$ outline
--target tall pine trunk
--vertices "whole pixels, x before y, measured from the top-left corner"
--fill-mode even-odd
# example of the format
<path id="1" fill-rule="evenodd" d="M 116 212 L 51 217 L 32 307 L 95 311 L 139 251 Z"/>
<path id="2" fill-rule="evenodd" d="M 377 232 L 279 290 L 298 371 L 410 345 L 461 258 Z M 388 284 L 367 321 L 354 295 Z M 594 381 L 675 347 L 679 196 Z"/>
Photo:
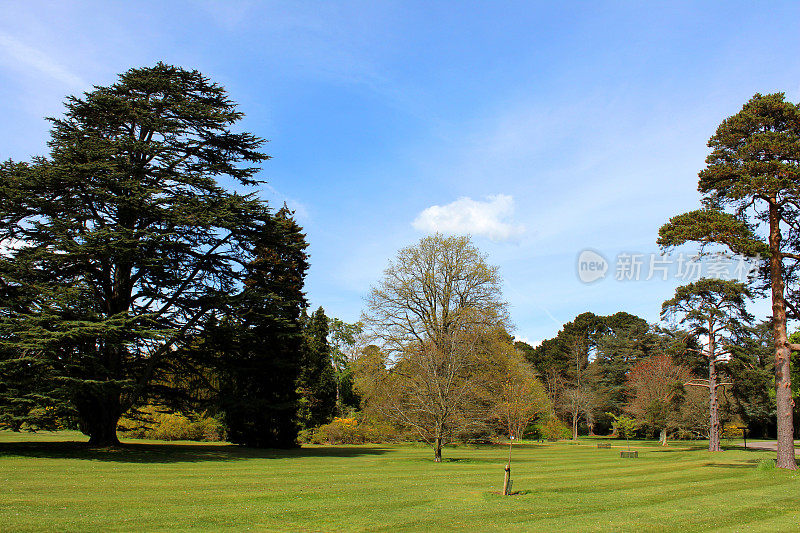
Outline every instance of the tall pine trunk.
<path id="1" fill-rule="evenodd" d="M 718 408 L 718 403 L 716 387 L 717 383 L 717 376 L 716 365 L 713 341 L 710 341 L 709 366 L 709 418 L 710 422 L 709 433 L 709 451 L 721 451 L 720 442 L 720 426 Z"/>
<path id="2" fill-rule="evenodd" d="M 786 328 L 786 307 L 784 299 L 784 284 L 782 267 L 780 222 L 779 207 L 773 197 L 769 206 L 769 221 L 770 229 L 769 242 L 771 254 L 770 259 L 770 273 L 773 314 L 772 318 L 775 348 L 775 371 L 777 430 L 777 467 L 786 469 L 797 470 L 795 458 L 793 414 L 794 403 L 791 390 L 790 357 L 791 353 Z"/>

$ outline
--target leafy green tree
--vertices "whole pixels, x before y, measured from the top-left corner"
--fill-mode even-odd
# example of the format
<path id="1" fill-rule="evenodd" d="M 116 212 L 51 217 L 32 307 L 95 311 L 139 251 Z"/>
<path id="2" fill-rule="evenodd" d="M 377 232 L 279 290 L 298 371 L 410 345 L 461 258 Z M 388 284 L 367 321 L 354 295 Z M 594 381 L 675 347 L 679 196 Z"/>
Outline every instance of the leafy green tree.
<path id="1" fill-rule="evenodd" d="M 336 380 L 334 370 L 331 361 L 331 350 L 328 341 L 329 330 L 328 326 L 329 320 L 321 306 L 310 316 L 304 313 L 302 319 L 304 337 L 300 372 L 296 384 L 296 389 L 299 396 L 298 419 L 301 429 L 308 429 L 328 423 L 332 420 L 336 407 Z"/>
<path id="2" fill-rule="evenodd" d="M 80 97 L 68 97 L 64 117 L 52 120 L 49 156 L 24 164 L 7 162 L 0 166 L 0 241 L 11 248 L 0 257 L 0 365 L 24 373 L 37 368 L 41 379 L 4 386 L 1 420 L 25 421 L 25 407 L 15 399 L 72 411 L 93 445 L 116 445 L 116 426 L 120 415 L 146 399 L 170 364 L 213 312 L 238 290 L 259 238 L 274 224 L 268 207 L 254 196 L 228 192 L 217 183 L 221 179 L 240 186 L 256 185 L 257 164 L 268 158 L 260 151 L 263 141 L 249 133 L 237 133 L 232 127 L 243 117 L 222 87 L 196 72 L 159 63 L 153 67 L 130 69 L 109 87 L 97 87 Z M 23 389 L 8 397 L 9 390 L 24 385 Z"/>
<path id="3" fill-rule="evenodd" d="M 613 413 L 606 413 L 613 419 L 613 432 L 620 438 L 625 438 L 628 446 L 628 450 L 630 450 L 629 445 L 629 441 L 630 437 L 634 436 L 639 426 L 639 422 L 635 418 L 624 415 L 617 415 Z"/>
<path id="4" fill-rule="evenodd" d="M 359 322 L 351 324 L 334 317 L 329 320 L 329 340 L 331 359 L 335 373 L 337 409 L 341 415 L 346 408 L 357 409 L 360 404 L 360 398 L 354 389 L 353 372 L 351 363 L 357 349 L 358 342 L 363 331 L 363 324 Z"/>
<path id="5" fill-rule="evenodd" d="M 388 393 L 390 389 L 387 385 L 389 378 L 390 362 L 386 354 L 377 346 L 373 344 L 369 344 L 358 351 L 352 364 L 354 389 L 362 400 L 363 412 L 373 418 L 392 421 L 392 417 L 387 416 L 385 406 L 389 404 Z"/>
<path id="6" fill-rule="evenodd" d="M 787 307 L 789 317 L 800 318 L 795 304 L 797 289 L 795 271 L 799 260 L 800 228 L 797 221 L 800 214 L 800 107 L 786 100 L 783 92 L 765 95 L 756 94 L 734 115 L 723 121 L 709 141 L 712 151 L 706 160 L 706 168 L 699 173 L 698 189 L 703 195 L 703 209 L 676 216 L 660 229 L 658 243 L 663 246 L 674 246 L 689 242 L 724 245 L 735 253 L 753 256 L 760 254 L 766 257 L 763 279 L 771 293 L 778 445 L 777 464 L 778 468 L 795 469 L 793 405 L 790 364 L 791 347 L 787 333 Z"/>
<path id="7" fill-rule="evenodd" d="M 708 379 L 692 379 L 687 385 L 706 387 L 709 392 L 709 451 L 720 451 L 720 420 L 719 416 L 718 387 L 731 384 L 719 380 L 717 365 L 721 357 L 730 355 L 729 345 L 733 344 L 745 326 L 752 322 L 752 317 L 746 310 L 747 301 L 752 297 L 749 289 L 742 283 L 722 279 L 705 278 L 677 288 L 673 298 L 664 302 L 662 309 L 662 317 L 678 316 L 681 324 L 687 325 L 693 335 L 703 336 L 706 340 L 703 352 L 708 362 Z"/>
<path id="8" fill-rule="evenodd" d="M 538 379 L 532 367 L 524 358 L 523 354 L 510 342 L 499 336 L 490 340 L 484 363 L 480 369 L 482 385 L 490 405 L 489 417 L 495 431 L 499 435 L 520 439 L 525 438 L 527 428 L 536 421 L 549 416 L 551 409 L 545 388 Z"/>

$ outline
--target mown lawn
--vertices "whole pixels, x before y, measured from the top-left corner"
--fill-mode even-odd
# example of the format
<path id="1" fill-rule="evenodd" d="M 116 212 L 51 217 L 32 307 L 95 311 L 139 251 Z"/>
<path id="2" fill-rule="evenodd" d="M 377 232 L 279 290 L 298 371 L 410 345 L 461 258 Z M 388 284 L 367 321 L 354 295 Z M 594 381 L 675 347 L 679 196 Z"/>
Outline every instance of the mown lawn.
<path id="1" fill-rule="evenodd" d="M 665 450 L 646 442 L 631 445 L 640 452 L 640 459 L 619 459 L 619 449 L 598 449 L 594 441 L 518 445 L 515 449 L 512 468 L 515 496 L 499 496 L 507 447 L 458 447 L 445 449 L 445 463 L 433 464 L 430 449 L 414 445 L 366 446 L 314 446 L 292 451 L 250 450 L 228 445 L 131 441 L 121 450 L 90 450 L 73 441 L 84 439 L 76 433 L 22 435 L 0 432 L 0 531 L 78 530 L 87 531 L 148 530 L 249 530 L 308 531 L 353 530 L 433 530 L 458 528 L 470 530 L 693 531 L 699 530 L 774 531 L 800 531 L 800 473 L 758 470 L 758 460 L 774 457 L 772 452 L 732 449 L 714 455 L 702 450 L 702 444 L 674 443 Z"/>

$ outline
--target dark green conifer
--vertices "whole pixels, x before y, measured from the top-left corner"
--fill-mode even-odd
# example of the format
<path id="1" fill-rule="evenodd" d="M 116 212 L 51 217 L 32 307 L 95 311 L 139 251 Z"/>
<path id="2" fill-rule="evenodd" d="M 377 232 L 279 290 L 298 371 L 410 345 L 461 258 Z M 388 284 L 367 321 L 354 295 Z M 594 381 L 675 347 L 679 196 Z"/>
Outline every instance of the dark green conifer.
<path id="1" fill-rule="evenodd" d="M 260 151 L 263 139 L 233 129 L 242 116 L 222 87 L 194 71 L 158 63 L 154 67 L 130 69 L 109 87 L 97 87 L 82 96 L 67 98 L 64 117 L 53 119 L 49 155 L 25 164 L 6 162 L 0 166 L 0 242 L 8 249 L 0 261 L 0 425 L 37 427 L 45 422 L 41 409 L 73 414 L 93 445 L 117 444 L 116 425 L 121 414 L 144 402 L 169 393 L 170 378 L 210 317 L 225 315 L 241 291 L 245 280 L 273 288 L 247 289 L 240 300 L 257 299 L 266 291 L 277 296 L 264 303 L 288 332 L 295 307 L 304 269 L 303 238 L 287 217 L 274 217 L 263 201 L 222 187 L 256 185 L 257 164 L 269 158 Z M 287 259 L 273 270 L 284 277 L 262 281 L 274 273 L 257 265 Z M 284 334 L 270 330 L 265 338 L 278 343 Z M 276 249 L 293 248 L 286 258 Z M 295 350 L 291 342 L 284 349 Z"/>

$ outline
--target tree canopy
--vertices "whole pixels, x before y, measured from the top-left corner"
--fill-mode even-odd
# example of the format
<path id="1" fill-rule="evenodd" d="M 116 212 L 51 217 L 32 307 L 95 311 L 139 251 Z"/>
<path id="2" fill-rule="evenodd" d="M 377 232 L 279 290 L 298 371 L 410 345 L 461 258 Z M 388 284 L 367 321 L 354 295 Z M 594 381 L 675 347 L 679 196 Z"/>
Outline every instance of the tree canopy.
<path id="1" fill-rule="evenodd" d="M 797 286 L 795 273 L 800 256 L 798 252 L 800 201 L 800 107 L 786 100 L 783 92 L 765 95 L 756 94 L 735 114 L 722 122 L 708 144 L 712 150 L 706 160 L 706 166 L 699 174 L 698 190 L 703 194 L 703 209 L 675 216 L 659 230 L 658 244 L 667 247 L 694 241 L 702 246 L 723 245 L 736 253 L 765 256 L 765 267 L 762 272 L 764 285 L 771 291 L 778 435 L 778 467 L 796 470 L 793 439 L 794 431 L 790 363 L 791 346 L 787 334 L 787 307 L 791 317 L 800 318 L 795 306 Z"/>
<path id="2" fill-rule="evenodd" d="M 486 418 L 486 406 L 479 393 L 479 374 L 487 336 L 503 326 L 507 317 L 506 304 L 502 299 L 498 269 L 487 264 L 485 258 L 467 237 L 448 237 L 437 234 L 422 239 L 418 244 L 400 250 L 385 272 L 382 280 L 371 290 L 363 320 L 369 332 L 393 358 L 391 376 L 379 372 L 373 374 L 383 385 L 367 389 L 380 392 L 379 398 L 385 413 L 399 423 L 411 429 L 434 447 L 434 461 L 440 462 L 442 446 L 459 434 L 468 431 Z"/>
<path id="3" fill-rule="evenodd" d="M 50 154 L 27 163 L 6 162 L 0 166 L 0 240 L 9 249 L 0 259 L 0 367 L 3 376 L 39 374 L 11 395 L 7 384 L 0 391 L 0 420 L 13 426 L 31 418 L 30 401 L 75 414 L 93 444 L 115 444 L 118 416 L 168 387 L 156 387 L 170 366 L 177 365 L 181 347 L 242 288 L 260 254 L 284 240 L 284 233 L 266 204 L 254 195 L 231 192 L 222 186 L 255 186 L 259 164 L 269 158 L 261 150 L 264 140 L 233 128 L 243 116 L 224 88 L 195 71 L 159 63 L 154 66 L 127 70 L 115 83 L 66 100 L 64 117 L 51 119 Z M 305 266 L 297 255 L 291 268 L 302 277 Z"/>

